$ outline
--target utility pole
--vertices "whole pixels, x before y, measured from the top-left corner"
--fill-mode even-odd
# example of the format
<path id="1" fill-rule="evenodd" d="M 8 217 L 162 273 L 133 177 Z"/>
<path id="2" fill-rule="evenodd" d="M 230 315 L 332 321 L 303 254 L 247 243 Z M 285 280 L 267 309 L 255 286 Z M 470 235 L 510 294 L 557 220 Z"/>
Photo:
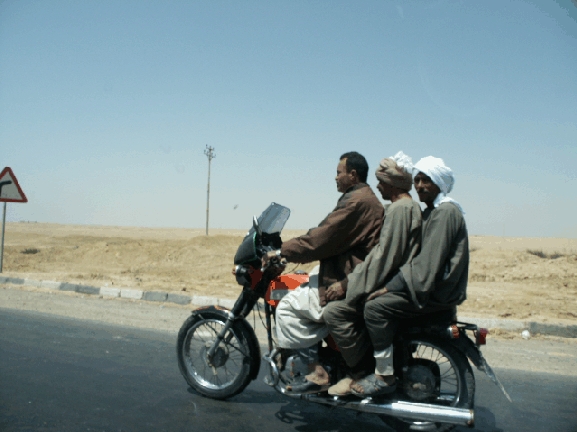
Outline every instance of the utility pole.
<path id="1" fill-rule="evenodd" d="M 207 145 L 206 146 L 204 153 L 207 156 L 208 160 L 208 174 L 207 193 L 207 197 L 206 220 L 206 236 L 208 236 L 209 218 L 209 207 L 210 185 L 210 176 L 211 164 L 211 160 L 216 157 L 216 156 L 214 152 L 214 148 Z"/>

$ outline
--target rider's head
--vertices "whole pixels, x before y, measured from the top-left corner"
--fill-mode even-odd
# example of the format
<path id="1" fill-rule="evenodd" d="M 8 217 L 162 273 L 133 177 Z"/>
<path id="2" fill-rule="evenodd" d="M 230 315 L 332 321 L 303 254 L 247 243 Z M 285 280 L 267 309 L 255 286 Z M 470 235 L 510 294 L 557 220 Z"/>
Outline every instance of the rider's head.
<path id="1" fill-rule="evenodd" d="M 414 169 L 416 173 L 414 180 L 415 187 L 421 201 L 427 204 L 428 208 L 432 208 L 434 202 L 439 195 L 445 196 L 450 193 L 453 187 L 455 179 L 452 170 L 446 165 L 442 159 L 430 156 L 421 159 L 415 166 Z"/>
<path id="2" fill-rule="evenodd" d="M 413 167 L 411 158 L 406 155 L 402 152 L 398 152 L 395 156 L 383 159 L 380 163 L 375 173 L 378 183 L 377 188 L 385 200 L 390 200 L 393 196 L 409 192 L 412 187 L 412 171 Z"/>
<path id="3" fill-rule="evenodd" d="M 340 157 L 340 161 L 337 170 L 336 182 L 338 191 L 342 193 L 346 192 L 351 187 L 359 183 L 366 183 L 368 171 L 368 164 L 365 158 L 360 154 L 356 152 L 347 152 Z"/>
<path id="4" fill-rule="evenodd" d="M 429 176 L 422 172 L 418 172 L 414 179 L 415 188 L 419 197 L 420 201 L 425 203 L 428 207 L 432 207 L 435 200 L 440 193 L 440 189 L 432 180 Z"/>

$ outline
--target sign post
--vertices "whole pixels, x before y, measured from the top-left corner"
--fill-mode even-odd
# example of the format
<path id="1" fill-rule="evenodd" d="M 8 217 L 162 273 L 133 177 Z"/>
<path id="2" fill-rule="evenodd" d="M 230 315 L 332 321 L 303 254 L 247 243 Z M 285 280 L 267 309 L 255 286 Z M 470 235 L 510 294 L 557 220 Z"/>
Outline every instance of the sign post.
<path id="1" fill-rule="evenodd" d="M 4 240 L 5 232 L 6 208 L 7 202 L 18 202 L 25 203 L 28 201 L 17 180 L 11 168 L 6 166 L 0 174 L 0 202 L 3 202 L 2 234 L 0 244 L 0 273 L 2 273 L 3 265 Z"/>

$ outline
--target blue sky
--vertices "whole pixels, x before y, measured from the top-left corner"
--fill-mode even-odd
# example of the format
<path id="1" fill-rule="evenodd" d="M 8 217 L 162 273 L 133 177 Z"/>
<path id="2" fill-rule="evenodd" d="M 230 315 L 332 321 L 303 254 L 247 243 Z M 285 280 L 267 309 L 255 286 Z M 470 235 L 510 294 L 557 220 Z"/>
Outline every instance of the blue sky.
<path id="1" fill-rule="evenodd" d="M 210 227 L 215 228 L 249 228 L 251 218 L 274 200 L 293 210 L 287 228 L 314 227 L 333 208 L 339 196 L 334 181 L 339 155 L 353 149 L 365 155 L 370 165 L 369 185 L 377 184 L 372 173 L 381 159 L 402 150 L 416 160 L 427 155 L 441 156 L 457 175 L 453 195 L 464 207 L 470 234 L 483 235 L 577 237 L 577 7 L 574 1 L 256 1 L 41 0 L 0 0 L 0 168 L 11 166 L 29 200 L 27 204 L 8 203 L 7 220 L 85 224 L 201 228 L 205 227 L 208 160 L 204 154 L 206 144 L 216 148 L 211 171 Z"/>

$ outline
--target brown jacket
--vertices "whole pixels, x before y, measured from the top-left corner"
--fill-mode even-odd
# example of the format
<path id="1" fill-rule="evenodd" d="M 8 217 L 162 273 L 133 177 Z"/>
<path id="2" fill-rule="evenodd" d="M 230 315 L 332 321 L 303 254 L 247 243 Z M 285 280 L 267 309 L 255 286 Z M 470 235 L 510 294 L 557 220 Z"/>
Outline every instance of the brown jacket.
<path id="1" fill-rule="evenodd" d="M 315 228 L 310 229 L 307 234 L 287 241 L 281 246 L 281 253 L 289 262 L 302 263 L 307 263 L 320 260 L 319 283 L 320 287 L 326 287 L 335 282 L 343 280 L 354 268 L 358 264 L 363 261 L 370 251 L 378 242 L 384 214 L 384 208 L 370 187 L 363 182 L 352 187 L 342 195 L 333 211 Z M 319 295 L 325 294 L 323 289 Z"/>

